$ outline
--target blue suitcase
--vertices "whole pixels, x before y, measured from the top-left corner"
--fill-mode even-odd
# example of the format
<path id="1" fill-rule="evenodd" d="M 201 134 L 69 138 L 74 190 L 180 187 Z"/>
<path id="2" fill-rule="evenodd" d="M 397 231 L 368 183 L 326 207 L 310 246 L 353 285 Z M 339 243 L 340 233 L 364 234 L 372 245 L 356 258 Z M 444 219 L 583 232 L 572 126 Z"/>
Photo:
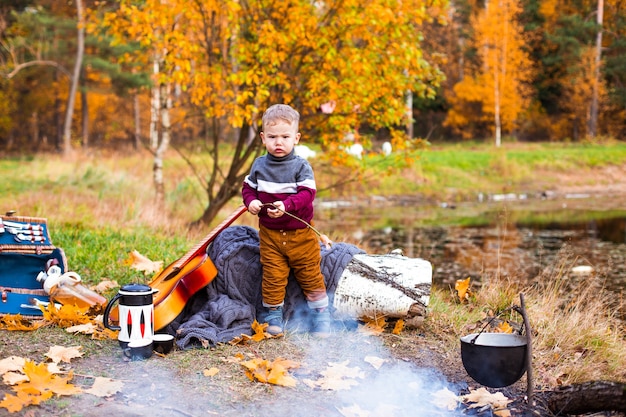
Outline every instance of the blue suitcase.
<path id="1" fill-rule="evenodd" d="M 43 284 L 36 279 L 42 271 L 46 271 L 49 265 L 53 263 L 58 265 L 64 274 L 67 270 L 67 259 L 62 249 L 55 247 L 51 241 L 46 218 L 15 216 L 11 214 L 0 216 L 0 315 L 11 314 L 19 314 L 23 316 L 36 318 L 43 316 L 38 304 L 49 302 L 49 298 L 43 289 Z"/>

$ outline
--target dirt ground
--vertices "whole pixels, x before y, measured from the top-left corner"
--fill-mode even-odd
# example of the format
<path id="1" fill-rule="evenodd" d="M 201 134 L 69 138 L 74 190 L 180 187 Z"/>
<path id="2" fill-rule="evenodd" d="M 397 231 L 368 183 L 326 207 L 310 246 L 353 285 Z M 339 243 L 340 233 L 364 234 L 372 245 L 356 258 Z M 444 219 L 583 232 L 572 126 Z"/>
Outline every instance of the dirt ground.
<path id="1" fill-rule="evenodd" d="M 459 354 L 448 354 L 417 330 L 394 334 L 373 335 L 358 331 L 336 329 L 329 339 L 316 339 L 305 333 L 291 333 L 280 339 L 267 340 L 242 346 L 225 345 L 210 349 L 175 350 L 165 356 L 153 355 L 149 360 L 133 362 L 126 360 L 116 341 L 93 341 L 87 336 L 70 336 L 60 329 L 43 329 L 45 336 L 39 337 L 34 333 L 1 331 L 0 357 L 18 355 L 42 362 L 50 345 L 81 346 L 85 356 L 71 360 L 69 367 L 74 373 L 73 383 L 86 388 L 90 388 L 94 377 L 107 377 L 124 382 L 121 391 L 105 399 L 87 393 L 55 398 L 37 406 L 29 407 L 19 414 L 31 417 L 56 416 L 207 416 L 260 416 L 281 415 L 304 416 L 416 416 L 492 415 L 465 409 L 450 410 L 437 396 L 446 389 L 458 395 L 481 387 L 465 373 Z M 271 360 L 282 358 L 297 362 L 300 366 L 289 371 L 296 381 L 296 387 L 285 387 L 249 381 L 239 361 L 233 358 L 241 354 L 245 359 L 260 358 Z M 526 382 L 523 378 L 512 386 L 496 390 L 515 401 L 508 409 L 519 416 L 525 407 Z M 333 381 L 330 390 L 318 383 L 324 379 Z M 219 370 L 214 376 L 206 376 L 205 371 L 214 368 Z M 0 392 L 10 392 L 5 385 L 0 385 Z M 329 371 L 337 366 L 344 371 Z"/>

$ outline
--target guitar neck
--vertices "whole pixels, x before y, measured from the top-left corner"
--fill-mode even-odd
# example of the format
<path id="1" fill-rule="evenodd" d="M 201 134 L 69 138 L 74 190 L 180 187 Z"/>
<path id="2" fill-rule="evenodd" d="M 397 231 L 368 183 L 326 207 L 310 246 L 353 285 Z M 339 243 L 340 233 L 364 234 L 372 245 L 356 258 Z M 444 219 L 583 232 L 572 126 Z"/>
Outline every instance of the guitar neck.
<path id="1" fill-rule="evenodd" d="M 213 241 L 216 236 L 229 226 L 242 214 L 247 211 L 246 205 L 241 205 L 227 218 L 223 221 L 215 228 L 200 242 L 196 245 L 185 255 L 172 265 L 173 270 L 179 270 L 191 260 L 201 253 L 206 251 L 207 246 Z"/>

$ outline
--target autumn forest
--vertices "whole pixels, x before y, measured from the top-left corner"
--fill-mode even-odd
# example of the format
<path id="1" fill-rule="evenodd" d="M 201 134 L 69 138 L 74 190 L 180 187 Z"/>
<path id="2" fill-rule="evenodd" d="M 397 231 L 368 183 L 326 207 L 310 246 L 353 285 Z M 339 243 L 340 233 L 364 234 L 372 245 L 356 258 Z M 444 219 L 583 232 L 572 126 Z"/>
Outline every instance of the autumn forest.
<path id="1" fill-rule="evenodd" d="M 396 147 L 411 146 L 413 140 L 445 141 L 484 140 L 499 145 L 503 137 L 521 141 L 578 141 L 599 136 L 621 139 L 626 128 L 626 15 L 623 0 L 454 0 L 339 0 L 323 1 L 301 0 L 131 0 L 109 1 L 79 0 L 5 0 L 0 7 L 0 150 L 66 150 L 83 147 L 113 148 L 125 144 L 157 150 L 174 144 L 212 147 L 221 142 L 241 143 L 241 161 L 234 163 L 236 173 L 257 150 L 255 135 L 260 112 L 272 102 L 291 103 L 302 112 L 304 130 L 317 144 L 330 149 L 349 131 L 362 141 L 390 140 Z M 323 109 L 332 102 L 332 113 Z"/>

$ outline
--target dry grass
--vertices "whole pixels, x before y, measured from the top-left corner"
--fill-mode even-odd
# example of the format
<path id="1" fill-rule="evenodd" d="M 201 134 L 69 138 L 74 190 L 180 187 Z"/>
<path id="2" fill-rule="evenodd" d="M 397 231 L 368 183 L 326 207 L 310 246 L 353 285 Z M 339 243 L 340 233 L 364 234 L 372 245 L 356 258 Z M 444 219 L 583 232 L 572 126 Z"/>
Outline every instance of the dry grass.
<path id="1" fill-rule="evenodd" d="M 525 306 L 532 330 L 533 367 L 536 387 L 550 390 L 557 386 L 597 380 L 626 381 L 626 328 L 623 321 L 616 316 L 616 310 L 609 294 L 602 289 L 602 278 L 593 274 L 581 276 L 572 273 L 572 266 L 577 264 L 566 254 L 562 254 L 552 269 L 537 277 L 532 285 L 523 285 L 510 278 L 486 277 L 467 303 L 459 303 L 454 291 L 435 290 L 431 298 L 431 312 L 427 322 L 429 337 L 443 342 L 450 357 L 458 351 L 458 337 L 480 331 L 493 314 L 504 320 L 509 320 L 521 328 L 524 319 L 516 312 L 509 310 L 510 306 L 520 306 L 520 294 L 524 294 Z"/>

